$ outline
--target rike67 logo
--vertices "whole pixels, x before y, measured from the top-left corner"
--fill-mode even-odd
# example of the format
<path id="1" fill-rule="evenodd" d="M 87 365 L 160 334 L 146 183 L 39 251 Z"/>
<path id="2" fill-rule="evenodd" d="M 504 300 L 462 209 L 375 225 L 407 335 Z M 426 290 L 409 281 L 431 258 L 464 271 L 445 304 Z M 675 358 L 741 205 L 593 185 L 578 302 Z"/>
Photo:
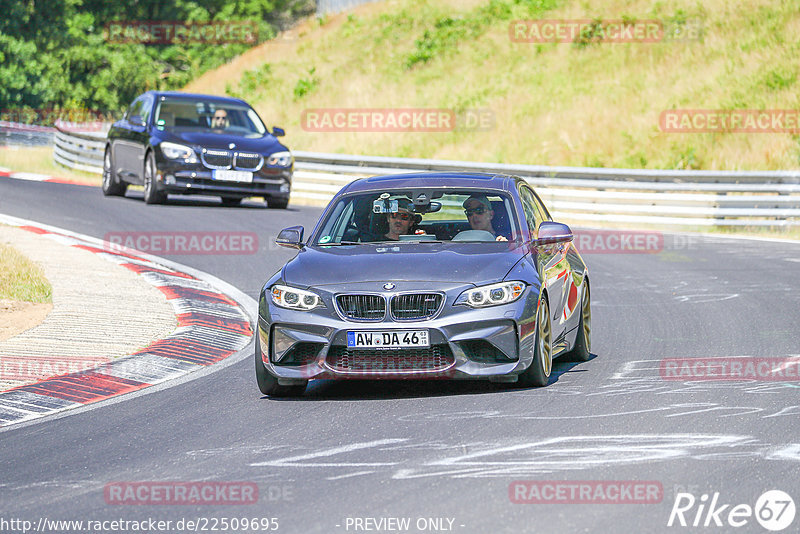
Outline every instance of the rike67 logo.
<path id="1" fill-rule="evenodd" d="M 753 517 L 764 528 L 771 531 L 782 531 L 793 523 L 796 511 L 795 504 L 791 496 L 781 490 L 771 490 L 765 492 L 757 499 L 754 508 L 747 504 L 733 505 L 721 502 L 719 492 L 715 492 L 709 501 L 709 494 L 704 494 L 698 499 L 691 493 L 678 493 L 669 516 L 667 526 L 716 527 L 725 527 L 726 531 L 732 527 L 737 528 L 748 524 Z"/>

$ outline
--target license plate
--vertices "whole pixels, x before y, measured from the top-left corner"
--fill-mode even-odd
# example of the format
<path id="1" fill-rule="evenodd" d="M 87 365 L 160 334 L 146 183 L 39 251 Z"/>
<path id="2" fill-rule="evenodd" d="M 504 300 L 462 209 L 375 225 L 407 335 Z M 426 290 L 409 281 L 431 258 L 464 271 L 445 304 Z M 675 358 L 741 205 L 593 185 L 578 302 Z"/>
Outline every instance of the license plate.
<path id="1" fill-rule="evenodd" d="M 242 182 L 251 183 L 253 180 L 253 173 L 248 171 L 222 170 L 212 170 L 212 176 L 214 180 L 237 182 Z"/>
<path id="2" fill-rule="evenodd" d="M 347 331 L 347 344 L 348 348 L 396 348 L 419 347 L 430 347 L 428 330 L 393 330 L 391 331 Z"/>

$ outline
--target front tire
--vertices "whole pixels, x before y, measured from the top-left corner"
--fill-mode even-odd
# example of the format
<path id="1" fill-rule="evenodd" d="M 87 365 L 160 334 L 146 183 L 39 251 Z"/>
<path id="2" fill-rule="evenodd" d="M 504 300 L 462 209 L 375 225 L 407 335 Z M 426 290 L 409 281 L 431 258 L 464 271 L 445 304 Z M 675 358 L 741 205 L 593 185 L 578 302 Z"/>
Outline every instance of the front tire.
<path id="1" fill-rule="evenodd" d="M 128 184 L 120 182 L 114 169 L 114 164 L 110 146 L 105 148 L 103 170 L 102 191 L 105 196 L 124 196 Z"/>
<path id="2" fill-rule="evenodd" d="M 575 346 L 570 352 L 564 356 L 571 361 L 585 362 L 591 358 L 591 313 L 590 292 L 587 279 L 584 283 L 584 287 L 581 302 L 581 318 L 579 323 Z"/>
<path id="3" fill-rule="evenodd" d="M 235 207 L 241 205 L 243 199 L 235 197 L 221 197 L 221 201 L 223 206 L 228 207 Z"/>
<path id="4" fill-rule="evenodd" d="M 518 385 L 525 387 L 543 387 L 548 385 L 552 369 L 552 340 L 551 335 L 552 331 L 551 322 L 547 300 L 543 298 L 540 304 L 536 319 L 537 323 L 537 328 L 533 360 L 531 364 L 524 372 L 519 375 Z"/>
<path id="5" fill-rule="evenodd" d="M 304 392 L 307 385 L 307 381 L 302 384 L 287 386 L 278 384 L 278 380 L 266 370 L 262 360 L 259 337 L 256 333 L 255 344 L 255 366 L 257 383 L 262 394 L 272 397 L 294 397 L 301 396 Z"/>
<path id="6" fill-rule="evenodd" d="M 286 209 L 288 206 L 289 198 L 283 198 L 267 197 L 266 200 L 267 206 L 272 209 Z"/>
<path id="7" fill-rule="evenodd" d="M 156 178 L 156 170 L 154 157 L 152 152 L 148 152 L 145 160 L 144 173 L 144 200 L 146 204 L 160 204 L 165 202 L 167 198 L 166 193 L 160 192 L 158 189 Z"/>

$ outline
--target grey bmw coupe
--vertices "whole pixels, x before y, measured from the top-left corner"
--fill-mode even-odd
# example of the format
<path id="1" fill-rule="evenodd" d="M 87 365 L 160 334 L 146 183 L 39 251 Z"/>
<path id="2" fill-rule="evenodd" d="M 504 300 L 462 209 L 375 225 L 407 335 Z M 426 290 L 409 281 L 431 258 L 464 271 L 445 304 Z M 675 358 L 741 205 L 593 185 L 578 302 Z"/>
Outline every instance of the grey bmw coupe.
<path id="1" fill-rule="evenodd" d="M 363 178 L 348 184 L 331 201 L 306 241 L 303 226 L 282 229 L 275 242 L 300 252 L 264 284 L 260 295 L 255 354 L 256 378 L 262 394 L 274 396 L 302 395 L 310 379 L 384 379 L 411 378 L 484 379 L 527 386 L 544 386 L 549 384 L 553 358 L 562 355 L 582 362 L 590 358 L 591 312 L 588 269 L 574 245 L 570 227 L 554 221 L 533 189 L 521 178 L 502 175 L 451 173 L 423 173 Z"/>

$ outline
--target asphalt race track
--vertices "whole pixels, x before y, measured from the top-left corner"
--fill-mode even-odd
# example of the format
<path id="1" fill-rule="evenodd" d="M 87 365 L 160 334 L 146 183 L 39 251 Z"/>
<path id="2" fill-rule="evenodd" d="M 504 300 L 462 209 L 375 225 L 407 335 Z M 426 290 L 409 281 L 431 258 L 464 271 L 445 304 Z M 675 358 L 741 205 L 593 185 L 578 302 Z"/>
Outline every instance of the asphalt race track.
<path id="1" fill-rule="evenodd" d="M 261 396 L 255 383 L 252 357 L 193 381 L 84 412 L 0 432 L 0 509 L 5 519 L 168 520 L 235 517 L 279 518 L 279 533 L 322 533 L 380 531 L 380 518 L 410 518 L 409 532 L 732 532 L 767 532 L 753 516 L 739 529 L 727 524 L 729 510 L 740 503 L 753 507 L 765 490 L 783 490 L 800 503 L 800 381 L 681 381 L 661 379 L 658 366 L 663 358 L 740 357 L 780 358 L 799 353 L 800 245 L 763 241 L 695 238 L 657 254 L 586 254 L 593 288 L 593 360 L 580 364 L 556 362 L 552 383 L 545 389 L 519 389 L 479 382 L 314 382 L 301 399 L 273 400 Z M 260 239 L 257 255 L 177 255 L 164 257 L 213 274 L 256 299 L 262 283 L 294 254 L 271 243 L 280 228 L 300 224 L 309 232 L 321 210 L 315 208 L 265 209 L 255 205 L 223 209 L 216 200 L 183 198 L 168 206 L 146 206 L 134 191 L 126 198 L 104 198 L 98 188 L 0 179 L 0 212 L 103 238 L 110 231 L 254 231 Z M 248 481 L 260 488 L 257 505 L 109 505 L 104 498 L 105 484 L 122 481 Z M 664 488 L 660 502 L 645 504 L 512 503 L 508 492 L 512 482 L 523 481 L 652 481 Z M 703 527 L 705 511 L 692 528 L 698 505 L 685 513 L 689 526 L 666 526 L 678 492 L 714 496 L 728 508 L 718 516 L 725 525 Z M 797 533 L 800 518 L 784 531 Z"/>

